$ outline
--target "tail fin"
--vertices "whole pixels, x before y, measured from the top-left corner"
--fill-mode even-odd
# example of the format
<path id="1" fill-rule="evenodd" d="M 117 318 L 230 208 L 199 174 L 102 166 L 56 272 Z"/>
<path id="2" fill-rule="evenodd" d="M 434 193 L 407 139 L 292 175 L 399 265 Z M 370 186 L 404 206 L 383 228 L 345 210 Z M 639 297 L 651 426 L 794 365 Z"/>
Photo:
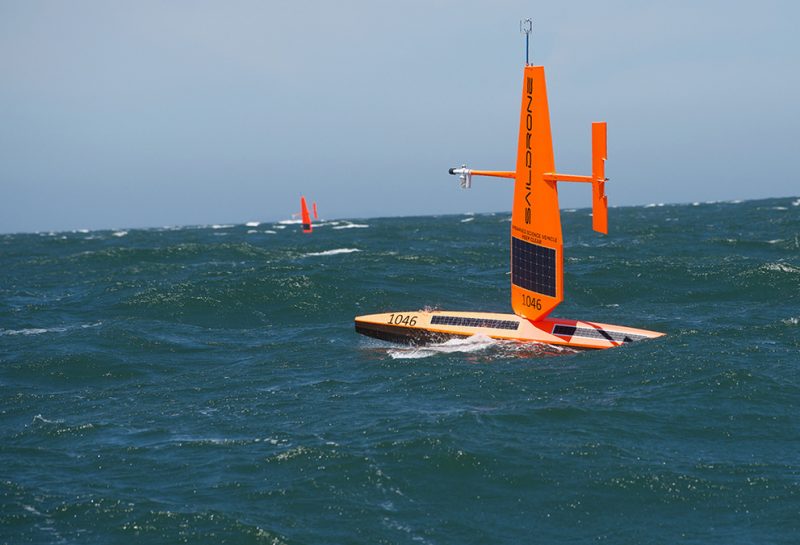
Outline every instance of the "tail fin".
<path id="1" fill-rule="evenodd" d="M 593 229 L 604 234 L 608 234 L 608 215 L 607 198 L 605 195 L 605 161 L 607 158 L 607 128 L 605 122 L 596 122 L 592 124 L 592 183 L 593 199 L 592 203 L 593 213 Z"/>
<path id="2" fill-rule="evenodd" d="M 544 67 L 539 66 L 525 66 L 524 71 L 511 232 L 511 289 L 512 307 L 515 313 L 531 320 L 541 319 L 551 312 L 563 299 L 563 244 L 556 181 L 545 179 L 545 173 L 555 172 L 553 149 L 545 81 Z"/>
<path id="3" fill-rule="evenodd" d="M 301 209 L 302 227 L 304 233 L 312 233 L 312 226 L 308 208 L 306 202 L 305 197 L 301 195 Z"/>

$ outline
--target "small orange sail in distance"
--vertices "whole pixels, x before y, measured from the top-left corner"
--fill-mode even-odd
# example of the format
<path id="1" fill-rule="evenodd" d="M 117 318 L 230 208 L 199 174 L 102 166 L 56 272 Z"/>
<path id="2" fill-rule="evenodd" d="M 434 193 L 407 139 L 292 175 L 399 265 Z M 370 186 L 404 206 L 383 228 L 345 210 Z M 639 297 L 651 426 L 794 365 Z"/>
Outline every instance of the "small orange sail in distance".
<path id="1" fill-rule="evenodd" d="M 313 216 L 314 220 L 318 220 L 319 219 L 316 202 L 313 202 L 312 206 L 313 212 Z"/>
<path id="2" fill-rule="evenodd" d="M 301 218 L 303 233 L 312 233 L 312 225 L 311 220 L 305 198 L 304 196 L 301 196 Z"/>

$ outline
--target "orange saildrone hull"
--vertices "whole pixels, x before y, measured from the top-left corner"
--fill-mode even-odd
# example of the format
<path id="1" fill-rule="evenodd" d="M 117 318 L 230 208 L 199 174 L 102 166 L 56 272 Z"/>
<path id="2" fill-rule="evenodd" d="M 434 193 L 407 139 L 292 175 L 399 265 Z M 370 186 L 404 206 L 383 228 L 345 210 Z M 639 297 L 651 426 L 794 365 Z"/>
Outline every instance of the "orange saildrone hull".
<path id="1" fill-rule="evenodd" d="M 584 349 L 606 349 L 641 340 L 660 337 L 664 333 L 602 323 L 553 318 L 532 321 L 513 314 L 478 312 L 459 312 L 439 310 L 384 313 L 355 317 L 355 328 L 358 333 L 382 340 L 407 344 L 422 344 L 475 335 L 484 335 L 495 339 L 524 342 L 533 342 Z"/>

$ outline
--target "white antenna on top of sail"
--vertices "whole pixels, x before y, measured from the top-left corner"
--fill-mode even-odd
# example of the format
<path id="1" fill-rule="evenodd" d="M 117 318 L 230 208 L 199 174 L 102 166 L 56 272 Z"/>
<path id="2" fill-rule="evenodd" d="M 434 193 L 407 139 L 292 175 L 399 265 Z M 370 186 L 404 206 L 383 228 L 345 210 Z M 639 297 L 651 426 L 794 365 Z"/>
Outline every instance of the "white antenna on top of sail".
<path id="1" fill-rule="evenodd" d="M 529 41 L 530 35 L 532 31 L 532 20 L 529 18 L 520 21 L 520 32 L 525 34 L 526 40 L 526 65 L 530 65 L 529 58 Z"/>

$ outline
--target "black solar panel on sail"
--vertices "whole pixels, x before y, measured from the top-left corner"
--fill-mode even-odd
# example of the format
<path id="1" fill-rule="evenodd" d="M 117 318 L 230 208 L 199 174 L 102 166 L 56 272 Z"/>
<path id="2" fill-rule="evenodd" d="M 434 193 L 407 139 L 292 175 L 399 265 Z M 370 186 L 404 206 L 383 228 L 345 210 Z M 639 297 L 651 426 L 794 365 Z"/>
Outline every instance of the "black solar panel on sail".
<path id="1" fill-rule="evenodd" d="M 556 297 L 556 250 L 527 242 L 512 236 L 512 283 L 524 289 L 552 297 Z"/>

